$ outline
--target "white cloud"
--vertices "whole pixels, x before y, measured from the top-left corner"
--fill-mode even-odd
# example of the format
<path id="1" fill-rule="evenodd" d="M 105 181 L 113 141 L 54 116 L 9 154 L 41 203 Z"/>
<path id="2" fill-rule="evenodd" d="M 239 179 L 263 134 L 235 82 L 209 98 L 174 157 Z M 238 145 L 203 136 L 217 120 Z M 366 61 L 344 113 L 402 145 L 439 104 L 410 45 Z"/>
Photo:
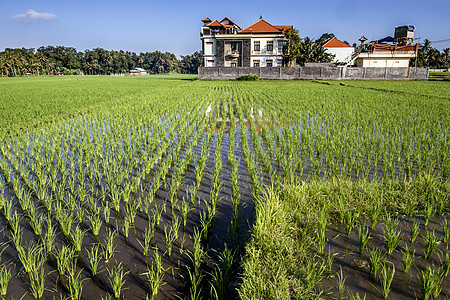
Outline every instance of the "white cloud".
<path id="1" fill-rule="evenodd" d="M 12 19 L 19 22 L 27 22 L 37 20 L 49 20 L 56 19 L 56 15 L 51 13 L 41 13 L 37 12 L 32 9 L 28 9 L 25 13 L 23 13 L 13 16 Z"/>

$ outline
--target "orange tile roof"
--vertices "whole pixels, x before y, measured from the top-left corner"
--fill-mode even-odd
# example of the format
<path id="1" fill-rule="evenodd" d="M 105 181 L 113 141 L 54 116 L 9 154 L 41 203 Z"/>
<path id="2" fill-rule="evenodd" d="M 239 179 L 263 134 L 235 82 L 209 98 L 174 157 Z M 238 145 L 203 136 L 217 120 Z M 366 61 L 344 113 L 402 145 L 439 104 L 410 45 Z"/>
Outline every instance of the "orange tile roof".
<path id="1" fill-rule="evenodd" d="M 211 22 L 211 21 L 208 17 L 201 20 L 203 22 Z"/>
<path id="2" fill-rule="evenodd" d="M 239 32 L 240 33 L 283 33 L 283 30 L 276 27 L 272 25 L 266 21 L 262 19 L 259 19 L 259 20 L 250 25 Z"/>
<path id="3" fill-rule="evenodd" d="M 230 21 L 228 22 L 230 23 L 237 26 L 240 30 L 242 28 L 236 23 L 229 18 L 227 17 L 224 18 L 219 22 L 222 23 L 226 20 Z"/>
<path id="4" fill-rule="evenodd" d="M 278 29 L 282 30 L 284 34 L 288 29 L 293 29 L 293 25 L 274 25 L 274 27 L 276 27 Z"/>
<path id="5" fill-rule="evenodd" d="M 210 27 L 223 27 L 223 23 L 222 25 L 219 21 L 218 22 L 216 18 L 215 20 L 208 24 L 207 26 Z"/>
<path id="6" fill-rule="evenodd" d="M 413 51 L 417 51 L 418 47 L 418 43 L 414 45 L 401 46 L 395 45 L 374 45 L 373 51 Z"/>
<path id="7" fill-rule="evenodd" d="M 334 37 L 333 37 L 323 45 L 323 47 L 328 48 L 341 48 L 352 47 L 347 44 Z"/>

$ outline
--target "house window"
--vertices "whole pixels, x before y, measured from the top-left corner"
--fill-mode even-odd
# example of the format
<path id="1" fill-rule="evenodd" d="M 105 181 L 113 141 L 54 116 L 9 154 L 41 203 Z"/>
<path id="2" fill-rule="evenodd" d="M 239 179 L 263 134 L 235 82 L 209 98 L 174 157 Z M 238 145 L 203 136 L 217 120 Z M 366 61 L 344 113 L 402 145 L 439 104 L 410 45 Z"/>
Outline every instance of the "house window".
<path id="1" fill-rule="evenodd" d="M 283 60 L 279 59 L 278 61 L 277 59 L 277 65 L 281 67 L 282 65 L 283 67 Z"/>
<path id="2" fill-rule="evenodd" d="M 268 67 L 272 67 L 273 65 L 273 61 L 271 60 L 266 60 L 266 66 Z"/>
<path id="3" fill-rule="evenodd" d="M 259 41 L 255 41 L 254 44 L 254 51 L 260 51 L 260 42 Z"/>
<path id="4" fill-rule="evenodd" d="M 206 42 L 205 53 L 206 54 L 212 54 L 213 52 L 213 42 Z"/>
<path id="5" fill-rule="evenodd" d="M 267 44 L 267 51 L 273 51 L 273 42 L 272 41 L 268 41 Z"/>
<path id="6" fill-rule="evenodd" d="M 284 42 L 284 41 L 279 40 L 278 43 L 278 52 L 281 53 L 283 52 L 283 47 L 285 43 Z"/>
<path id="7" fill-rule="evenodd" d="M 253 65 L 253 67 L 260 67 L 260 61 L 258 60 L 254 60 Z"/>

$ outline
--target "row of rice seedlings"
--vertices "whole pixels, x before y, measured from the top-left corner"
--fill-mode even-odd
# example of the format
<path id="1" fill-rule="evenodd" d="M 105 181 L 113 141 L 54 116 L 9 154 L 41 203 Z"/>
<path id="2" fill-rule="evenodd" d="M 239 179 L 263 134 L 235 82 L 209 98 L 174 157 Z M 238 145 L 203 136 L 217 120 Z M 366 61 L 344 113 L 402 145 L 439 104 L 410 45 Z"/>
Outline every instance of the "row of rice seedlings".
<path id="1" fill-rule="evenodd" d="M 335 175 L 350 174 L 358 174 L 359 170 L 364 170 L 364 174 L 363 178 L 366 178 L 367 170 L 375 172 L 378 168 L 376 164 L 381 160 L 384 171 L 381 175 L 386 179 L 395 175 L 396 169 L 404 169 L 407 177 L 412 175 L 415 170 L 410 167 L 413 163 L 412 158 L 420 162 L 416 172 L 421 172 L 429 167 L 424 162 L 429 161 L 431 156 L 431 151 L 424 150 L 424 144 L 412 146 L 414 140 L 411 136 L 417 132 L 423 132 L 425 128 L 423 122 L 416 123 L 409 127 L 408 120 L 402 120 L 401 126 L 402 136 L 397 132 L 383 132 L 390 127 L 384 126 L 377 126 L 375 122 L 366 122 L 377 117 L 372 114 L 358 115 L 358 119 L 353 122 L 354 126 L 341 126 L 339 131 L 333 130 L 340 127 L 335 121 L 340 119 L 345 123 L 349 118 L 348 114 L 341 118 L 334 112 L 336 115 L 330 117 L 330 122 L 315 124 L 314 129 L 322 135 L 326 135 L 326 147 L 332 145 L 339 147 L 332 151 L 322 151 L 324 157 L 328 164 L 339 165 L 334 162 L 338 159 L 344 164 L 338 167 L 340 171 Z M 285 123 L 290 124 L 294 122 L 302 125 L 301 131 L 305 131 L 311 126 L 311 122 L 301 122 L 308 119 L 308 112 L 300 114 L 290 108 L 290 112 L 280 113 L 281 117 L 286 119 Z M 436 165 L 442 161 L 438 157 L 444 153 L 442 141 L 433 136 L 433 140 L 435 147 L 432 152 L 435 157 L 432 165 L 429 169 L 434 170 Z M 348 139 L 356 137 L 362 142 L 349 142 Z M 347 134 L 346 130 L 359 131 L 355 133 Z M 344 149 L 348 145 L 354 145 L 352 149 Z M 428 150 L 430 140 L 426 140 L 426 147 Z M 328 131 L 328 124 L 332 124 L 332 130 Z M 367 153 L 363 155 L 353 155 L 358 152 Z M 384 121 L 380 121 L 379 125 L 383 125 Z M 265 98 L 268 96 L 265 95 L 258 98 Z M 426 134 L 422 137 L 429 138 Z M 448 167 L 446 167 L 447 172 L 445 172 L 447 177 Z M 417 128 L 420 123 L 421 129 Z M 321 128 L 324 132 L 320 133 Z M 297 105 L 294 107 L 302 107 Z M 411 130 L 415 127 L 415 131 Z M 402 151 L 406 148 L 406 152 Z M 334 154 L 337 154 L 335 159 Z"/>

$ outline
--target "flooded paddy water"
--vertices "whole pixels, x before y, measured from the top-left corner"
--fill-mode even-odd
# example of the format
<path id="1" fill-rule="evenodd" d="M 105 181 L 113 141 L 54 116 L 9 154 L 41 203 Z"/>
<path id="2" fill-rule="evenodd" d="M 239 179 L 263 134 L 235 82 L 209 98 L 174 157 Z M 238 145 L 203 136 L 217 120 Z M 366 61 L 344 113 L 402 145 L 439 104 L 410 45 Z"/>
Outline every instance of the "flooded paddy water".
<path id="1" fill-rule="evenodd" d="M 446 254 L 448 257 L 448 238 L 444 243 L 444 233 L 442 224 L 445 219 L 450 220 L 448 215 L 434 216 L 426 226 L 422 217 L 407 218 L 403 217 L 395 218 L 400 222 L 396 228 L 401 234 L 401 239 L 391 254 L 387 253 L 385 237 L 385 224 L 381 219 L 372 230 L 370 221 L 366 222 L 364 226 L 369 229 L 370 238 L 361 255 L 359 250 L 360 240 L 355 227 L 349 235 L 343 225 L 330 225 L 326 235 L 327 239 L 324 254 L 333 253 L 335 257 L 331 270 L 324 271 L 324 277 L 321 283 L 325 299 L 339 299 L 339 276 L 341 269 L 345 279 L 344 294 L 346 298 L 358 295 L 363 299 L 383 299 L 382 275 L 380 267 L 375 278 L 370 275 L 371 266 L 370 261 L 370 251 L 381 250 L 383 264 L 390 268 L 395 267 L 395 272 L 389 290 L 388 299 L 422 299 L 421 280 L 421 275 L 430 267 L 440 273 L 444 272 L 443 265 Z M 450 275 L 439 277 L 440 289 L 439 299 L 446 299 L 450 297 Z M 434 232 L 439 242 L 431 256 L 426 258 L 427 232 Z M 413 253 L 413 261 L 407 273 L 403 264 L 404 254 L 407 250 Z M 413 222 L 419 224 L 419 232 L 415 240 L 411 242 Z"/>

